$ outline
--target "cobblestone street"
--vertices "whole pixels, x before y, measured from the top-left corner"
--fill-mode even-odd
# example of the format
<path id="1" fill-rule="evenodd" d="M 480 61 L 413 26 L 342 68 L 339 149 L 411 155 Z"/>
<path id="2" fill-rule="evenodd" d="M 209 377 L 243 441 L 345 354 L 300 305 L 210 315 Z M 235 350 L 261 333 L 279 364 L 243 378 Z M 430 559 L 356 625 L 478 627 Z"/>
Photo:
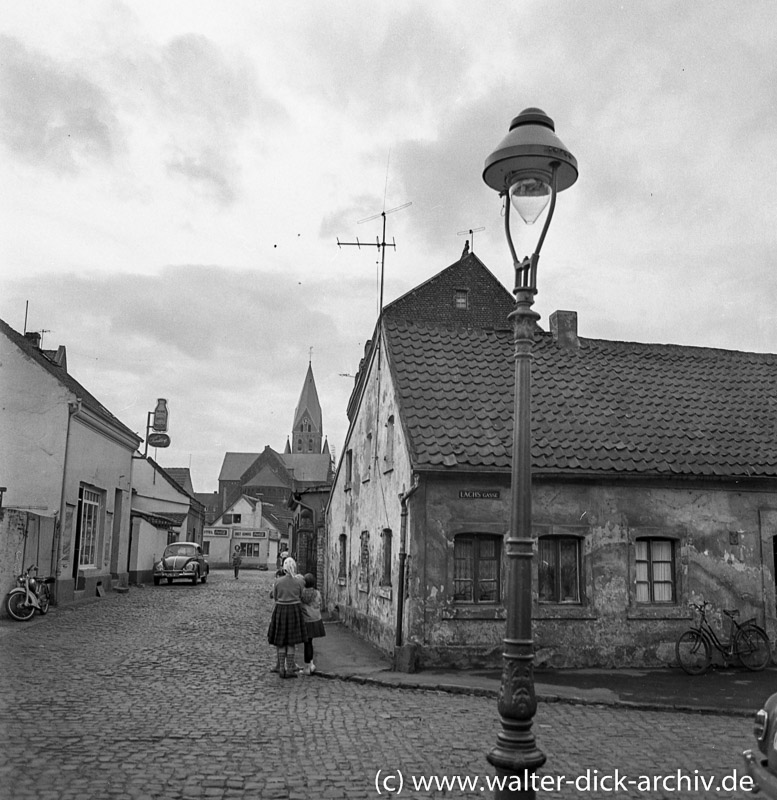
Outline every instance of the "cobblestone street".
<path id="1" fill-rule="evenodd" d="M 274 655 L 264 639 L 271 606 L 267 593 L 272 578 L 269 573 L 243 572 L 237 582 L 228 572 L 213 572 L 206 586 L 179 585 L 139 588 L 72 608 L 57 609 L 30 624 L 4 622 L 0 635 L 0 718 L 5 739 L 0 754 L 0 796 L 5 800 L 140 800 L 144 798 L 377 798 L 376 772 L 389 781 L 377 784 L 384 796 L 403 779 L 401 796 L 411 798 L 452 798 L 492 796 L 483 781 L 494 773 L 484 757 L 497 737 L 496 707 L 493 699 L 433 691 L 403 690 L 318 677 L 283 680 L 269 672 Z M 539 745 L 549 758 L 542 774 L 570 779 L 616 773 L 635 780 L 639 775 L 696 777 L 698 788 L 675 790 L 676 782 L 648 791 L 631 784 L 626 791 L 585 791 L 585 784 L 540 793 L 540 797 L 726 798 L 747 796 L 748 792 L 719 789 L 724 776 L 741 775 L 741 751 L 753 743 L 751 720 L 737 717 L 646 711 L 557 703 L 540 705 L 534 726 Z M 412 781 L 420 776 L 481 778 L 471 790 L 415 788 Z M 715 779 L 709 792 L 702 789 L 698 778 Z"/>

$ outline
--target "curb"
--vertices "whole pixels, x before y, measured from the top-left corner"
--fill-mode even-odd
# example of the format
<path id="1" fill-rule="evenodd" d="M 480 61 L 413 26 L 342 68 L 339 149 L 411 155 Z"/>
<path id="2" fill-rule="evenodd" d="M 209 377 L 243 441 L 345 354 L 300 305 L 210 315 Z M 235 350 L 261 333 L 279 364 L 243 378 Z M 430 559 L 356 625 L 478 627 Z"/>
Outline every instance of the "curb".
<path id="1" fill-rule="evenodd" d="M 579 705 L 609 707 L 631 710 L 656 711 L 656 712 L 722 716 L 753 719 L 757 710 L 727 709 L 705 706 L 692 706 L 677 704 L 616 700 L 587 700 L 583 698 L 544 693 L 536 695 L 537 703 Z M 424 684 L 413 682 L 393 682 L 361 675 L 343 675 L 317 670 L 315 675 L 330 680 L 337 680 L 364 685 L 372 685 L 399 690 L 441 692 L 480 697 L 498 698 L 499 690 L 488 689 L 449 684 Z"/>

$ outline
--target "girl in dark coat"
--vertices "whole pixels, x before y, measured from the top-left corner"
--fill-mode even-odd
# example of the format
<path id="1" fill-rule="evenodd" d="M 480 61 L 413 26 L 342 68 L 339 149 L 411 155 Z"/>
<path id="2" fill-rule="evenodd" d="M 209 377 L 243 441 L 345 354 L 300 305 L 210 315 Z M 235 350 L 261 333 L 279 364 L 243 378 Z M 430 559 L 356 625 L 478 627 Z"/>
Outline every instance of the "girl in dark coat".
<path id="1" fill-rule="evenodd" d="M 291 558 L 286 558 L 283 563 L 283 576 L 276 579 L 272 592 L 274 607 L 267 635 L 269 644 L 275 646 L 277 650 L 279 673 L 282 678 L 294 678 L 298 677 L 295 653 L 295 646 L 307 640 L 306 625 L 302 610 L 302 593 L 304 586 L 304 579 L 298 575 L 296 562 Z"/>

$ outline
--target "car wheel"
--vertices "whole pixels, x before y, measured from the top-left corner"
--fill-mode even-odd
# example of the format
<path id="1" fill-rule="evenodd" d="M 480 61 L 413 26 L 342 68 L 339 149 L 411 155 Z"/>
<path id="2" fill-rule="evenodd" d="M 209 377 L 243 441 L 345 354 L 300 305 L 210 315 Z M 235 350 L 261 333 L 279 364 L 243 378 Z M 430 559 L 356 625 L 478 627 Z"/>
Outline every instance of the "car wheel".
<path id="1" fill-rule="evenodd" d="M 197 585 L 198 579 L 198 572 L 196 569 L 193 573 L 192 578 L 192 585 Z"/>
<path id="2" fill-rule="evenodd" d="M 207 582 L 207 574 L 206 572 L 200 579 L 203 584 Z"/>
<path id="3" fill-rule="evenodd" d="M 159 586 L 160 582 L 160 577 L 154 575 L 153 582 L 155 586 Z"/>

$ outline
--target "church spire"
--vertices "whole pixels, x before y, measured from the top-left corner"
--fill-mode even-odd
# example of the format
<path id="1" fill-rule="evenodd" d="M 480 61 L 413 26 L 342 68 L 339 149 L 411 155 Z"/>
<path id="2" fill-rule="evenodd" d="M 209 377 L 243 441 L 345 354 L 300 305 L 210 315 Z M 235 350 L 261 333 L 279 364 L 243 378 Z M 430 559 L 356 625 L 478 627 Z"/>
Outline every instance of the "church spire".
<path id="1" fill-rule="evenodd" d="M 295 411 L 291 439 L 291 453 L 305 453 L 320 454 L 322 450 L 323 428 L 322 414 L 312 369 L 312 363 L 309 363 L 307 372 L 300 397 Z"/>

